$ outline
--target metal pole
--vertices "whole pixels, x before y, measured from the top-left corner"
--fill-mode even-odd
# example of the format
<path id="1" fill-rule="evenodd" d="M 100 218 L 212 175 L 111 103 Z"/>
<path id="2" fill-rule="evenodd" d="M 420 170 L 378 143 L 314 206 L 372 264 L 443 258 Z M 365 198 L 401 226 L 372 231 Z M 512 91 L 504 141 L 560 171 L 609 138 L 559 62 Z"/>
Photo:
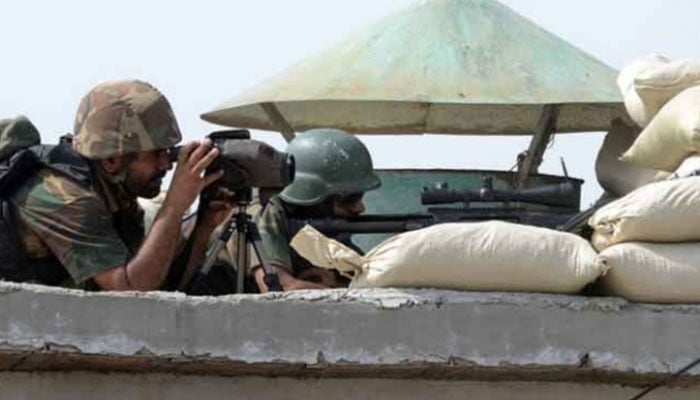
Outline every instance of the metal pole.
<path id="1" fill-rule="evenodd" d="M 536 128 L 525 157 L 524 161 L 517 171 L 517 182 L 516 187 L 521 189 L 527 187 L 529 176 L 537 171 L 548 142 L 556 127 L 558 109 L 557 105 L 547 104 L 544 105 Z"/>
<path id="2" fill-rule="evenodd" d="M 284 117 L 275 104 L 270 102 L 266 102 L 264 103 L 260 103 L 261 107 L 270 119 L 277 127 L 287 142 L 291 142 L 294 138 L 295 134 L 294 130 L 288 122 Z"/>

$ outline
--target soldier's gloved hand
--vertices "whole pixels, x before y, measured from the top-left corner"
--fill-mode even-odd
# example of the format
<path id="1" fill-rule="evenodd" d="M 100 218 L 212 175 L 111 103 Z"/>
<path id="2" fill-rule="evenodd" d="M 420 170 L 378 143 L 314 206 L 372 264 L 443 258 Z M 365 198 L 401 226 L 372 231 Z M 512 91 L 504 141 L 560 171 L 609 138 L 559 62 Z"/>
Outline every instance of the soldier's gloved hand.
<path id="1" fill-rule="evenodd" d="M 201 142 L 190 142 L 183 146 L 180 152 L 172 181 L 165 200 L 163 206 L 173 207 L 176 212 L 184 214 L 204 188 L 223 176 L 223 170 L 204 176 L 204 171 L 219 154 L 219 150 L 212 147 L 212 143 L 208 138 Z"/>

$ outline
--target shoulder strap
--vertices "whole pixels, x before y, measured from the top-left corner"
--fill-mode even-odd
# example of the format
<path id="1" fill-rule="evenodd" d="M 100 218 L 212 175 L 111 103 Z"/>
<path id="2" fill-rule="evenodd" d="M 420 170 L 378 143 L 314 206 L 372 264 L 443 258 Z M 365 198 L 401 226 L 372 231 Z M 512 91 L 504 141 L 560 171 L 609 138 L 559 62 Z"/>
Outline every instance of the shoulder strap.
<path id="1" fill-rule="evenodd" d="M 15 152 L 9 159 L 0 161 L 0 198 L 7 197 L 34 171 L 39 168 L 41 163 L 34 153 L 26 149 Z"/>
<path id="2" fill-rule="evenodd" d="M 10 195 L 13 190 L 19 187 L 24 180 L 41 167 L 48 168 L 73 180 L 84 186 L 92 186 L 94 182 L 94 176 L 89 163 L 67 145 L 37 145 L 17 151 L 7 160 L 0 161 L 0 198 Z"/>
<path id="3" fill-rule="evenodd" d="M 76 181 L 80 184 L 86 186 L 91 186 L 94 182 L 94 175 L 91 167 L 88 161 L 74 151 L 70 145 L 66 143 L 62 143 L 57 145 L 41 145 L 33 146 L 28 149 L 36 158 L 42 166 L 50 169 Z"/>

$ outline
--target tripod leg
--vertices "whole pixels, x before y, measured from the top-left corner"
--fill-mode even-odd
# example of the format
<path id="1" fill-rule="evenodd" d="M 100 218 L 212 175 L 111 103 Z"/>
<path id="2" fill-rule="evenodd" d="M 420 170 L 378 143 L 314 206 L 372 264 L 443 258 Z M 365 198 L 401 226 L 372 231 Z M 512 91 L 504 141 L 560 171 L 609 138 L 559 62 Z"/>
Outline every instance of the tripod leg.
<path id="1" fill-rule="evenodd" d="M 191 294 L 196 294 L 200 295 L 212 293 L 206 281 L 207 277 L 211 270 L 220 250 L 231 237 L 234 229 L 234 224 L 235 218 L 231 217 L 227 222 L 222 231 L 219 237 L 211 248 L 207 251 L 205 260 L 197 269 L 190 280 L 187 282 L 183 282 L 179 289 Z"/>
<path id="2" fill-rule="evenodd" d="M 239 231 L 236 236 L 237 242 L 237 252 L 236 256 L 237 260 L 236 271 L 236 293 L 244 293 L 244 281 L 245 275 L 249 262 L 249 258 L 247 244 L 247 236 L 246 232 Z"/>

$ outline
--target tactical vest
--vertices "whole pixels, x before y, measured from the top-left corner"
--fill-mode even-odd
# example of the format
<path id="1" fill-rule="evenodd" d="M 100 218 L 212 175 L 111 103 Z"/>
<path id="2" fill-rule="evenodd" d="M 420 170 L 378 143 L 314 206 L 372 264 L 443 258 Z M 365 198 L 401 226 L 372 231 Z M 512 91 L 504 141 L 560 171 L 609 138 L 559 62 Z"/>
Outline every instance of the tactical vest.
<path id="1" fill-rule="evenodd" d="M 31 260 L 26 257 L 17 230 L 16 215 L 9 201 L 10 196 L 26 182 L 27 178 L 35 174 L 42 168 L 48 168 L 86 187 L 93 187 L 94 181 L 94 175 L 88 162 L 79 155 L 73 151 L 69 143 L 65 142 L 58 145 L 34 145 L 27 148 L 15 150 L 13 154 L 4 160 L 0 160 L 0 279 L 21 282 L 27 281 L 52 285 L 57 285 L 65 281 L 68 276 L 67 271 L 55 257 L 39 260 Z"/>

